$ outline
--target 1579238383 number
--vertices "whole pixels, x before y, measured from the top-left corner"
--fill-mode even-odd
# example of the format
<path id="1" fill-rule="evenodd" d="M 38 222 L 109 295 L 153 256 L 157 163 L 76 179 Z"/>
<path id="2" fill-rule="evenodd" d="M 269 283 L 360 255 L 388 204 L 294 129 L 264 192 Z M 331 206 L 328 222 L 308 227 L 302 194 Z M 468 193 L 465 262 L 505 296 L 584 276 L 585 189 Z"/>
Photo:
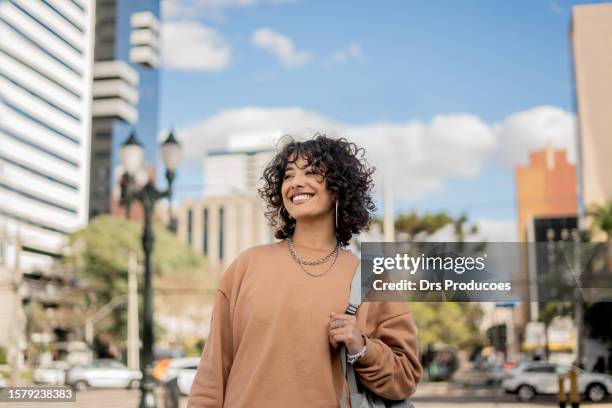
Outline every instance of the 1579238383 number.
<path id="1" fill-rule="evenodd" d="M 0 402 L 53 402 L 62 401 L 67 402 L 72 401 L 76 401 L 76 395 L 73 389 L 69 387 L 7 387 L 5 388 L 0 388 Z"/>

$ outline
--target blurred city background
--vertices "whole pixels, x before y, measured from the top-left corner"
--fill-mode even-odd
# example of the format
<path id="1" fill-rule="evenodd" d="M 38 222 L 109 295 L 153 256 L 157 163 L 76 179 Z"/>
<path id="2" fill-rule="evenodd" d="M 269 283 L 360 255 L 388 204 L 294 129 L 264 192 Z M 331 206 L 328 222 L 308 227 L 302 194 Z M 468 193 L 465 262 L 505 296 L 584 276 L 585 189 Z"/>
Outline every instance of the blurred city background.
<path id="1" fill-rule="evenodd" d="M 299 0 L 0 0 L 0 375 L 0 385 L 67 384 L 78 389 L 77 406 L 136 406 L 145 362 L 152 364 L 159 406 L 183 405 L 208 334 L 214 291 L 226 267 L 244 248 L 275 241 L 256 193 L 262 171 L 283 134 L 307 138 L 318 132 L 348 139 L 365 148 L 368 161 L 376 167 L 376 218 L 370 230 L 353 239 L 354 253 L 363 241 L 434 241 L 548 242 L 552 249 L 573 242 L 612 242 L 612 3 L 560 0 L 498 2 L 466 1 L 323 2 Z M 419 347 L 426 374 L 413 400 L 417 407 L 468 406 L 557 406 L 558 375 L 576 365 L 581 397 L 603 407 L 612 387 L 612 302 L 538 302 L 537 289 L 525 295 L 529 302 L 481 303 L 415 303 L 411 305 L 419 330 Z M 543 260 L 526 253 L 521 261 L 520 275 L 536 279 Z M 612 271 L 612 250 L 603 269 Z"/>

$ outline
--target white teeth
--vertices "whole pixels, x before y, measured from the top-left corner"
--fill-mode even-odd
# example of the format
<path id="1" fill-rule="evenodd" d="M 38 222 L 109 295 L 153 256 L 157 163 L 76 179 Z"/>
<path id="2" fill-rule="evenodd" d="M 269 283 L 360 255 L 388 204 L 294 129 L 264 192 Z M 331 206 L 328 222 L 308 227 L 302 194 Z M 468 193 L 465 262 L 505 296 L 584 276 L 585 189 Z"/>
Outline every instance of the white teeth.
<path id="1" fill-rule="evenodd" d="M 305 201 L 309 200 L 313 195 L 309 194 L 301 194 L 297 195 L 292 198 L 292 202 Z"/>

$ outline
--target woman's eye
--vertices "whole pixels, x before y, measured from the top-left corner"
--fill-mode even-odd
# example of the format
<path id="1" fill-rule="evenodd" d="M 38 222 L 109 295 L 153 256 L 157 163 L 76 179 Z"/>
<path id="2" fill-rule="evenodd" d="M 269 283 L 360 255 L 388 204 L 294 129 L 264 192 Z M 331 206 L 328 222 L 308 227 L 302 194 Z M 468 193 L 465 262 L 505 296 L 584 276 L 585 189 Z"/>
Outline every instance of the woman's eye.
<path id="1" fill-rule="evenodd" d="M 291 177 L 293 175 L 287 174 L 289 175 L 285 175 L 283 179 L 284 180 L 285 180 Z"/>

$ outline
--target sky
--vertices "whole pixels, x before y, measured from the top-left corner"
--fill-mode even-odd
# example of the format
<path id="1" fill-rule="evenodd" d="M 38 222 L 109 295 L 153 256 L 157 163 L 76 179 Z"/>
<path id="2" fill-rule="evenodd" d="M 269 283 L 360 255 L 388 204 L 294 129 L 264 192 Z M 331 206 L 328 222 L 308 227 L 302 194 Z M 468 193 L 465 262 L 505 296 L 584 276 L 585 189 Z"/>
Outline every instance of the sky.
<path id="1" fill-rule="evenodd" d="M 447 211 L 456 216 L 465 212 L 489 240 L 517 240 L 514 166 L 526 164 L 529 150 L 550 146 L 567 149 L 570 160 L 576 161 L 576 125 L 569 30 L 572 6 L 586 2 L 562 0 L 515 0 L 510 2 L 466 0 L 389 1 L 235 0 L 162 0 L 161 129 L 174 127 L 185 148 L 185 157 L 176 184 L 178 199 L 202 194 L 202 160 L 206 151 L 226 147 L 229 139 L 239 140 L 257 135 L 276 135 L 286 133 L 308 136 L 317 131 L 345 137 L 365 148 L 368 161 L 377 168 L 379 186 L 383 174 L 393 181 L 395 211 Z"/>

